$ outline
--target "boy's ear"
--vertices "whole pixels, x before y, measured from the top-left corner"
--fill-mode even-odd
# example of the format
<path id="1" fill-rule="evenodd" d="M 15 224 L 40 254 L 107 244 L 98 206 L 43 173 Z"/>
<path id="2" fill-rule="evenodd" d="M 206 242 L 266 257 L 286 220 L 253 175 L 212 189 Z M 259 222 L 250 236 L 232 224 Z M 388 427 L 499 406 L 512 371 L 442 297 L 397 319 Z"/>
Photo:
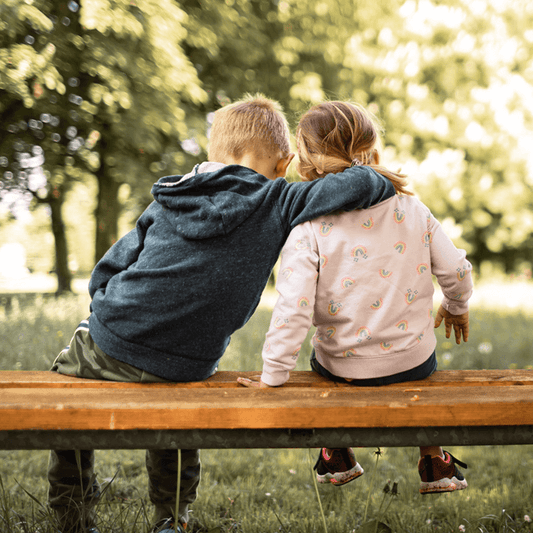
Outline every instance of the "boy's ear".
<path id="1" fill-rule="evenodd" d="M 286 174 L 289 166 L 292 160 L 295 156 L 295 154 L 294 153 L 290 153 L 287 157 L 279 159 L 276 165 L 275 169 L 275 173 L 276 177 L 285 177 Z"/>

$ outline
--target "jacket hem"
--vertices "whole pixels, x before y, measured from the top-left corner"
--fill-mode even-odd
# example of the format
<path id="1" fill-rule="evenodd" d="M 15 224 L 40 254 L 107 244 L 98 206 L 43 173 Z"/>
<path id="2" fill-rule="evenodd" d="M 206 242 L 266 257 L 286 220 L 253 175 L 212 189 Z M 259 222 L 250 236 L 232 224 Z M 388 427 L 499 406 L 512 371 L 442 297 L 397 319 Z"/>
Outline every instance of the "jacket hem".
<path id="1" fill-rule="evenodd" d="M 315 346 L 316 357 L 319 363 L 330 372 L 336 376 L 348 379 L 368 379 L 384 377 L 396 374 L 410 370 L 425 362 L 435 349 L 436 345 L 436 339 L 434 335 L 429 335 L 427 340 L 423 340 L 414 347 L 410 349 L 388 355 L 381 355 L 377 358 L 375 354 L 366 356 L 338 357 L 334 357 L 322 354 L 319 347 Z"/>
<path id="2" fill-rule="evenodd" d="M 141 346 L 126 341 L 116 336 L 103 325 L 93 312 L 89 320 L 89 328 L 91 336 L 100 349 L 113 358 L 172 382 L 187 382 L 202 381 L 214 374 L 220 357 L 212 360 L 201 360 L 181 355 L 164 353 L 149 347 Z M 200 360 L 204 363 L 201 368 L 197 367 Z"/>

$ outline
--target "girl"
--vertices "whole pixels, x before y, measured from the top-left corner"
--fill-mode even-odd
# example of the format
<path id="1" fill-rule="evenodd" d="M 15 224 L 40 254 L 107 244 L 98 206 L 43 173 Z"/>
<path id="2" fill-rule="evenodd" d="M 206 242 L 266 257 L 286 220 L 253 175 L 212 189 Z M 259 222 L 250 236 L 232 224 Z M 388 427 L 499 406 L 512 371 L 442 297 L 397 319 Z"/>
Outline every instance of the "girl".
<path id="1" fill-rule="evenodd" d="M 345 102 L 328 102 L 312 107 L 301 119 L 297 129 L 297 144 L 300 161 L 298 171 L 303 180 L 315 180 L 329 173 L 337 173 L 352 165 L 368 165 L 391 180 L 397 192 L 396 196 L 366 210 L 333 213 L 299 225 L 291 233 L 282 252 L 282 261 L 277 286 L 279 296 L 263 350 L 264 365 L 260 384 L 239 378 L 244 386 L 279 386 L 289 379 L 289 371 L 294 369 L 300 348 L 312 323 L 316 326 L 311 363 L 313 370 L 335 381 L 348 382 L 357 386 L 374 386 L 424 379 L 436 370 L 434 327 L 438 327 L 444 318 L 447 338 L 454 327 L 456 343 L 468 340 L 468 300 L 472 293 L 471 265 L 466 259 L 464 251 L 456 249 L 428 208 L 405 189 L 405 177 L 379 166 L 379 137 L 375 119 L 360 106 Z M 418 466 L 421 482 L 420 493 L 449 492 L 466 488 L 467 482 L 455 465 L 466 466 L 440 447 L 420 447 L 421 456 Z M 340 485 L 349 482 L 364 473 L 351 449 L 323 449 L 316 464 L 318 482 Z M 432 275 L 436 277 L 445 297 L 433 322 L 432 315 L 434 289 Z"/>

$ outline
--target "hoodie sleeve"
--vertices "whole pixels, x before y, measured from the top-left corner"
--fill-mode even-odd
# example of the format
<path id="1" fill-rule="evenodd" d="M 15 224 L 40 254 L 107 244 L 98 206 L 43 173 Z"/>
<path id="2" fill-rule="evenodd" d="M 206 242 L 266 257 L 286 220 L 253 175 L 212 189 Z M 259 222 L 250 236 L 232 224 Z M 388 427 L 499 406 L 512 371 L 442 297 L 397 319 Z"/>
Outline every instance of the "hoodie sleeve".
<path id="1" fill-rule="evenodd" d="M 316 279 L 319 267 L 319 256 L 317 244 L 310 224 L 304 224 L 292 230 L 283 249 L 280 270 L 276 286 L 279 296 L 274 309 L 269 330 L 266 336 L 262 354 L 264 363 L 261 380 L 268 385 L 275 386 L 283 385 L 289 378 L 289 372 L 295 368 L 302 343 L 305 339 L 312 322 L 312 315 L 315 303 L 316 285 Z"/>
<path id="2" fill-rule="evenodd" d="M 309 182 L 289 183 L 280 199 L 282 222 L 288 225 L 291 229 L 299 224 L 339 209 L 346 211 L 368 208 L 394 196 L 395 190 L 391 181 L 367 166 L 355 166 L 337 174 L 329 174 L 322 178 Z"/>
<path id="3" fill-rule="evenodd" d="M 443 308 L 455 315 L 463 314 L 468 311 L 468 301 L 473 291 L 473 285 L 471 273 L 473 267 L 466 258 L 466 251 L 456 248 L 433 215 L 429 214 L 427 222 L 427 231 L 424 236 L 425 244 L 430 246 L 431 266 L 432 272 L 436 277 L 444 296 L 442 303 Z"/>
<path id="4" fill-rule="evenodd" d="M 92 273 L 89 285 L 89 292 L 92 299 L 96 293 L 100 289 L 105 289 L 110 279 L 117 274 L 125 270 L 131 265 L 136 262 L 143 247 L 144 238 L 145 232 L 142 225 L 139 220 L 136 227 L 119 240 L 111 247 L 97 264 Z"/>

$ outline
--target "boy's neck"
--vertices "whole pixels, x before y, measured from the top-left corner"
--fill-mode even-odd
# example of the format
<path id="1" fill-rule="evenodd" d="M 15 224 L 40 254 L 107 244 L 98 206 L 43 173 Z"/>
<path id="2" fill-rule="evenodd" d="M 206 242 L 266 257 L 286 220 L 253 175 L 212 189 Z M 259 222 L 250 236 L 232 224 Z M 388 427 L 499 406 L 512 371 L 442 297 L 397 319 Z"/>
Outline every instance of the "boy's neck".
<path id="1" fill-rule="evenodd" d="M 295 154 L 291 154 L 286 158 L 279 159 L 273 156 L 267 156 L 261 157 L 256 154 L 251 152 L 248 152 L 237 158 L 230 156 L 225 157 L 221 162 L 228 165 L 235 164 L 249 168 L 266 177 L 271 180 L 274 180 L 279 177 L 284 177 L 289 164 Z"/>

